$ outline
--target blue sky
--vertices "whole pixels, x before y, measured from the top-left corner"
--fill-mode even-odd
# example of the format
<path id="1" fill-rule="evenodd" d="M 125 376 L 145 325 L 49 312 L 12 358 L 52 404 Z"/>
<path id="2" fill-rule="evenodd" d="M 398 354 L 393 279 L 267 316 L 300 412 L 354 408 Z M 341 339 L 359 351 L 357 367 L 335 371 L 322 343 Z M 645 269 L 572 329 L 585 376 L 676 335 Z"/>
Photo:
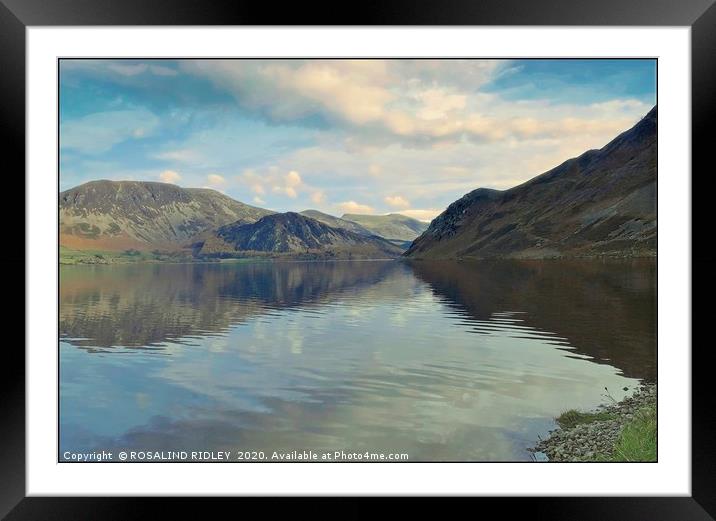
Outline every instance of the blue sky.
<path id="1" fill-rule="evenodd" d="M 281 211 L 314 208 L 337 215 L 347 212 L 380 214 L 398 212 L 428 221 L 465 192 L 483 186 L 502 189 L 512 187 L 590 148 L 599 148 L 640 119 L 656 102 L 656 63 L 651 60 L 104 60 L 62 60 L 60 70 L 60 190 L 96 179 L 164 181 L 188 187 L 211 187 L 244 202 Z"/>

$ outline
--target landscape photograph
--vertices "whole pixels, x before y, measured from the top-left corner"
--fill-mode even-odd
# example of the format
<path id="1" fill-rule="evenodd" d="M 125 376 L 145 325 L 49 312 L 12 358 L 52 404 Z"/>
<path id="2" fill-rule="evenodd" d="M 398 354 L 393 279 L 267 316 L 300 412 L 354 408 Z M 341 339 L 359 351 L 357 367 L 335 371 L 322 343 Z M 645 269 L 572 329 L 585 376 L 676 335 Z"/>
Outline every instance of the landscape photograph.
<path id="1" fill-rule="evenodd" d="M 623 463 L 657 461 L 657 62 L 653 59 L 59 59 L 58 64 L 58 147 L 59 393 L 58 462 L 394 463 L 427 462 Z"/>

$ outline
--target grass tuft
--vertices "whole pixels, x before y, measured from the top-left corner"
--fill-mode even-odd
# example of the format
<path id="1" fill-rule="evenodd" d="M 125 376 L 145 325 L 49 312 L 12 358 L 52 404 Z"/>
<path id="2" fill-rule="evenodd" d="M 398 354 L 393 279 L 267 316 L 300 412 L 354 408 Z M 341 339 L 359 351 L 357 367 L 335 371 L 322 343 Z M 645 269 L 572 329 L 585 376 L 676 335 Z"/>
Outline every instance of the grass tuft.
<path id="1" fill-rule="evenodd" d="M 604 421 L 616 418 L 613 414 L 605 411 L 591 412 L 584 412 L 572 409 L 562 413 L 556 420 L 560 427 L 564 429 L 572 428 L 578 425 L 591 423 L 599 421 Z"/>
<path id="2" fill-rule="evenodd" d="M 638 410 L 632 421 L 625 425 L 615 446 L 612 461 L 629 462 L 655 462 L 657 457 L 657 427 L 656 410 L 655 406 L 651 405 Z"/>

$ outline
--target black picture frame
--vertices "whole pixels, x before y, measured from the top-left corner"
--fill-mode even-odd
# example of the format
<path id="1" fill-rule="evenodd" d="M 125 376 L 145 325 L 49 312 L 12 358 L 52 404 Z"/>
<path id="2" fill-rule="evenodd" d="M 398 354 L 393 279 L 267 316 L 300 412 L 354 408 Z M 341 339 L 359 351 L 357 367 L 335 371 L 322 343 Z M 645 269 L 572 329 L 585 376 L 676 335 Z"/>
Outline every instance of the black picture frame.
<path id="1" fill-rule="evenodd" d="M 5 161 L 5 182 L 16 182 L 13 199 L 22 205 L 18 192 L 25 193 L 23 176 L 14 174 L 25 171 L 25 30 L 30 26 L 101 25 L 518 25 L 691 26 L 692 122 L 692 170 L 704 170 L 699 178 L 692 174 L 692 277 L 699 295 L 710 295 L 716 284 L 712 275 L 716 260 L 707 240 L 694 240 L 708 235 L 712 217 L 706 213 L 706 200 L 712 198 L 713 177 L 705 172 L 713 148 L 708 131 L 716 111 L 716 0 L 447 0 L 418 3 L 410 0 L 366 1 L 342 14 L 318 4 L 283 3 L 279 9 L 268 3 L 188 0 L 114 0 L 0 0 L 0 141 Z M 711 343 L 698 344 L 694 338 L 692 353 L 692 496 L 688 497 L 594 498 L 507 498 L 482 500 L 497 504 L 501 516 L 524 512 L 537 518 L 564 519 L 704 520 L 716 518 L 716 396 L 709 382 Z M 0 515 L 10 519 L 81 519 L 136 518 L 161 504 L 164 514 L 164 500 L 154 499 L 25 497 L 25 356 L 18 342 L 6 342 L 0 385 L 2 439 L 0 443 Z M 1 260 L 8 271 L 33 276 L 26 270 L 24 247 L 14 246 L 14 256 Z M 693 299 L 692 330 L 704 330 L 711 311 Z M 169 500 L 185 515 L 205 512 L 205 506 L 187 498 Z M 8 322 L 19 325 L 24 306 L 9 310 Z M 662 346 L 686 351 L 691 346 Z M 682 172 L 665 172 L 661 175 L 688 175 Z M 360 507 L 350 512 L 359 516 Z"/>

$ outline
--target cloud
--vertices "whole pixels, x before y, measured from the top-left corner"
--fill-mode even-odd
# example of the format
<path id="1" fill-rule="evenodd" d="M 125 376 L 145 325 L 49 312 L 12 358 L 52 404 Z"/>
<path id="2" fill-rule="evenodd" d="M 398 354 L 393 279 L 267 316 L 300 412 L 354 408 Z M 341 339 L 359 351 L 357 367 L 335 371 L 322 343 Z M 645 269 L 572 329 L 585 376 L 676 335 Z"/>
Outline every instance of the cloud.
<path id="1" fill-rule="evenodd" d="M 70 149 L 87 154 L 98 154 L 108 151 L 114 146 L 127 140 L 138 139 L 152 135 L 157 129 L 159 125 L 159 119 L 145 108 L 135 110 L 123 110 L 92 113 L 79 118 L 68 120 L 60 124 L 60 146 L 64 149 Z"/>
<path id="2" fill-rule="evenodd" d="M 486 187 L 503 189 L 514 186 L 590 149 L 600 148 L 639 120 L 650 108 L 638 102 L 583 105 L 546 105 L 542 102 L 512 103 L 511 107 L 501 101 L 500 113 L 507 129 L 501 138 L 493 141 L 466 139 L 437 146 L 413 148 L 397 143 L 358 148 L 332 134 L 314 145 L 291 151 L 273 160 L 280 169 L 291 168 L 305 173 L 314 187 L 320 189 L 330 186 L 333 201 L 359 200 L 384 212 L 396 207 L 383 198 L 396 195 L 395 190 L 415 208 L 440 208 L 475 188 Z M 496 124 L 495 135 L 502 131 Z M 476 118 L 471 124 L 479 124 Z"/>
<path id="3" fill-rule="evenodd" d="M 302 184 L 302 180 L 298 172 L 294 171 L 290 171 L 286 176 L 285 180 L 286 182 L 286 186 L 294 188 Z"/>
<path id="4" fill-rule="evenodd" d="M 111 71 L 122 76 L 129 76 L 127 77 L 137 76 L 148 72 L 158 76 L 175 76 L 179 73 L 174 69 L 161 65 L 142 63 L 124 63 L 120 61 L 110 61 L 106 64 L 106 68 Z"/>
<path id="5" fill-rule="evenodd" d="M 266 203 L 267 202 L 258 196 L 256 196 L 253 198 L 253 202 L 256 204 L 261 205 L 265 205 Z"/>
<path id="6" fill-rule="evenodd" d="M 190 60 L 181 63 L 184 71 L 208 78 L 234 95 L 243 106 L 262 111 L 277 120 L 291 120 L 316 114 L 362 124 L 380 117 L 384 104 L 393 97 L 387 88 L 386 62 L 381 60 L 310 60 L 306 61 L 264 60 L 257 61 L 239 60 L 214 60 L 210 61 Z"/>
<path id="7" fill-rule="evenodd" d="M 162 182 L 175 184 L 182 178 L 178 172 L 171 170 L 165 170 L 159 174 L 159 177 Z"/>
<path id="8" fill-rule="evenodd" d="M 282 193 L 291 198 L 294 199 L 298 197 L 298 193 L 295 188 L 291 187 L 274 187 L 274 192 Z"/>
<path id="9" fill-rule="evenodd" d="M 155 154 L 153 157 L 157 159 L 169 161 L 174 161 L 184 163 L 195 163 L 201 159 L 202 155 L 195 150 L 187 148 L 177 149 L 169 150 Z"/>
<path id="10" fill-rule="evenodd" d="M 351 200 L 351 201 L 342 202 L 335 205 L 342 213 L 365 214 L 375 214 L 375 209 L 368 205 L 361 204 Z"/>
<path id="11" fill-rule="evenodd" d="M 458 64 L 437 60 L 416 61 L 406 60 L 261 60 L 253 61 L 231 60 L 215 60 L 209 61 L 189 60 L 181 63 L 182 69 L 186 72 L 207 78 L 233 95 L 243 107 L 257 111 L 275 121 L 292 122 L 318 116 L 330 122 L 353 128 L 369 127 L 400 136 L 415 136 L 432 137 L 468 131 L 458 122 L 453 121 L 455 113 L 465 109 L 468 103 L 468 91 L 464 92 L 457 87 L 467 87 L 472 91 L 489 80 L 498 63 L 494 61 L 458 60 Z M 450 81 L 438 88 L 436 82 L 444 82 L 444 75 L 461 75 L 464 81 Z"/>
<path id="12" fill-rule="evenodd" d="M 304 190 L 305 186 L 299 173 L 295 170 L 291 170 L 286 173 L 281 173 L 279 169 L 274 166 L 259 174 L 255 169 L 246 169 L 238 178 L 239 183 L 249 188 L 255 194 L 262 195 L 270 191 L 275 194 L 283 195 L 293 199 L 297 198 L 300 190 Z"/>
<path id="13" fill-rule="evenodd" d="M 177 76 L 179 72 L 174 69 L 168 67 L 157 65 L 150 65 L 149 70 L 154 74 L 160 76 Z"/>
<path id="14" fill-rule="evenodd" d="M 258 196 L 266 194 L 266 190 L 264 184 L 265 180 L 258 174 L 252 169 L 246 169 L 238 178 L 238 182 L 250 188 L 251 191 Z"/>
<path id="15" fill-rule="evenodd" d="M 273 122 L 315 126 L 317 117 L 330 127 L 350 133 L 352 146 L 359 147 L 397 143 L 412 147 L 438 147 L 464 140 L 495 142 L 510 139 L 524 140 L 563 137 L 575 132 L 602 133 L 625 127 L 625 121 L 634 121 L 636 114 L 643 115 L 650 107 L 637 100 L 613 100 L 590 107 L 550 103 L 546 100 L 535 99 L 515 101 L 502 99 L 498 93 L 481 90 L 483 86 L 514 69 L 509 61 L 497 60 L 217 60 L 208 61 L 191 60 L 181 62 L 181 70 L 206 78 L 235 97 L 241 106 Z"/>
<path id="16" fill-rule="evenodd" d="M 410 217 L 423 221 L 428 222 L 432 221 L 432 220 L 445 210 L 433 209 L 413 209 L 411 210 L 406 210 L 400 211 L 401 214 Z"/>
<path id="17" fill-rule="evenodd" d="M 452 111 L 464 109 L 467 102 L 467 94 L 454 94 L 444 89 L 430 88 L 420 92 L 415 97 L 422 102 L 418 111 L 417 116 L 422 119 L 427 120 L 437 120 L 445 118 Z"/>
<path id="18" fill-rule="evenodd" d="M 225 178 L 223 176 L 216 174 L 208 174 L 206 178 L 209 185 L 213 187 L 219 187 L 223 186 L 226 182 Z"/>
<path id="19" fill-rule="evenodd" d="M 128 64 L 116 63 L 110 63 L 107 65 L 107 69 L 121 75 L 126 76 L 134 76 L 146 72 L 148 68 L 147 64 L 143 63 Z"/>
<path id="20" fill-rule="evenodd" d="M 312 202 L 317 204 L 321 204 L 325 202 L 325 193 L 321 190 L 315 190 L 311 195 L 311 200 Z"/>
<path id="21" fill-rule="evenodd" d="M 410 208 L 410 202 L 406 199 L 399 195 L 395 196 L 388 196 L 384 198 L 384 202 L 390 206 L 394 208 Z"/>

